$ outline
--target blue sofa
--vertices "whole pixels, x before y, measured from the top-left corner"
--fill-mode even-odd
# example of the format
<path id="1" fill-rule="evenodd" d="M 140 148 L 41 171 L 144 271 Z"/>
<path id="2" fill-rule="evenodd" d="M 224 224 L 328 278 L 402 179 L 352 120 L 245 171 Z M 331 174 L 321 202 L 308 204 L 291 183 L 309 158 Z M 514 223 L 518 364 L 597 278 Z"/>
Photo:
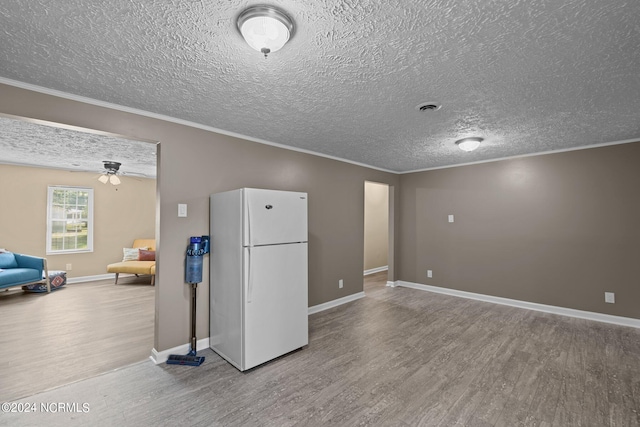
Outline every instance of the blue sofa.
<path id="1" fill-rule="evenodd" d="M 8 252 L 2 252 L 0 255 L 0 289 L 2 289 L 36 283 L 46 283 L 47 289 L 47 293 L 51 291 L 48 272 L 45 258 L 36 257 L 32 256 Z"/>

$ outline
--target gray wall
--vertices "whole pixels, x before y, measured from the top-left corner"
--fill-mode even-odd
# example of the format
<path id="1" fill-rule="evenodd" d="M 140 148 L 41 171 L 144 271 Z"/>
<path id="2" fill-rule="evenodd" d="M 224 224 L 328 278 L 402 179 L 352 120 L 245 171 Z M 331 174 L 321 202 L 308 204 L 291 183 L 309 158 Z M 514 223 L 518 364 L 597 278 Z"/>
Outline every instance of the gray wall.
<path id="1" fill-rule="evenodd" d="M 362 291 L 363 251 L 364 181 L 368 180 L 397 185 L 399 176 L 342 162 L 256 143 L 174 123 L 74 101 L 0 84 L 0 113 L 51 121 L 160 142 L 158 187 L 159 219 L 157 238 L 156 335 L 154 347 L 159 351 L 187 343 L 189 338 L 189 288 L 184 284 L 183 261 L 189 235 L 209 234 L 209 194 L 246 186 L 301 191 L 309 192 L 309 306 L 316 305 Z M 197 334 L 199 338 L 208 337 L 208 271 L 204 271 L 205 280 L 199 288 Z M 188 203 L 188 218 L 177 218 L 177 203 Z M 338 289 L 338 279 L 344 279 L 344 289 Z"/>
<path id="2" fill-rule="evenodd" d="M 401 175 L 400 233 L 398 255 L 398 279 L 419 283 L 557 306 L 636 318 L 640 315 L 640 143 L 627 144 Z M 616 304 L 605 304 L 604 291 L 616 292 Z M 426 269 L 433 269 L 433 279 L 426 279 Z M 454 214 L 455 223 L 447 223 L 447 214 Z"/>
<path id="3" fill-rule="evenodd" d="M 310 270 L 309 305 L 315 305 L 362 291 L 364 223 L 364 180 L 387 183 L 394 203 L 391 216 L 396 228 L 389 243 L 396 248 L 389 280 L 397 279 L 547 304 L 638 318 L 640 294 L 640 228 L 637 224 L 640 217 L 640 147 L 638 143 L 503 161 L 399 176 L 307 154 L 285 150 L 174 123 L 74 101 L 0 84 L 0 113 L 56 122 L 160 142 L 158 189 L 158 271 L 156 291 L 156 349 L 160 351 L 189 342 L 189 291 L 183 280 L 183 262 L 188 236 L 208 233 L 208 194 L 245 186 L 305 191 L 309 193 Z M 208 278 L 199 288 L 197 337 L 208 337 Z M 177 218 L 177 203 L 188 203 L 189 218 Z M 616 292 L 617 304 L 604 304 L 604 291 Z M 434 278 L 426 281 L 426 268 L 434 270 Z M 446 223 L 448 213 L 456 215 L 454 224 Z M 338 290 L 338 279 L 345 280 L 345 287 Z"/>

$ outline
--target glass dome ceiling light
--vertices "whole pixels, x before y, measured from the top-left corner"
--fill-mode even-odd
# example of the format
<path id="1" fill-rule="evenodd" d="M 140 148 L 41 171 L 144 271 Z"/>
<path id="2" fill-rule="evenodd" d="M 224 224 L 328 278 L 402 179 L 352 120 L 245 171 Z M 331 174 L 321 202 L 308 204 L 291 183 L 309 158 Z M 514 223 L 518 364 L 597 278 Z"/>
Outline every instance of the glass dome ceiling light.
<path id="1" fill-rule="evenodd" d="M 461 150 L 466 151 L 468 152 L 473 151 L 479 147 L 481 142 L 483 141 L 483 138 L 479 137 L 468 137 L 470 138 L 466 138 L 456 141 L 455 143 Z"/>
<path id="2" fill-rule="evenodd" d="M 264 54 L 265 59 L 269 53 L 275 52 L 281 49 L 293 35 L 294 27 L 293 21 L 283 12 L 271 6 L 262 5 L 250 7 L 242 12 L 238 17 L 237 22 L 238 29 L 247 43 L 254 49 Z"/>

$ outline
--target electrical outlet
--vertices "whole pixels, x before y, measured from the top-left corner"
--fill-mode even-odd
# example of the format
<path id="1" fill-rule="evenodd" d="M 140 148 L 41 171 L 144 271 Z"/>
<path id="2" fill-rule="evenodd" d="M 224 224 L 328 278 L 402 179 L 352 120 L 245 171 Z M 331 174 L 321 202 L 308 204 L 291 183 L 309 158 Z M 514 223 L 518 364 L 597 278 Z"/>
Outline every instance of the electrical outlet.
<path id="1" fill-rule="evenodd" d="M 611 292 L 605 292 L 605 302 L 608 303 L 615 303 L 615 293 Z"/>
<path id="2" fill-rule="evenodd" d="M 432 278 L 433 277 L 433 273 L 432 270 L 427 270 L 427 276 L 428 278 Z"/>
<path id="3" fill-rule="evenodd" d="M 343 279 L 339 279 L 338 284 L 339 288 L 342 289 L 344 284 L 343 281 Z"/>
<path id="4" fill-rule="evenodd" d="M 70 263 L 68 264 L 66 264 L 66 269 L 67 271 L 71 271 L 72 269 L 72 264 Z"/>

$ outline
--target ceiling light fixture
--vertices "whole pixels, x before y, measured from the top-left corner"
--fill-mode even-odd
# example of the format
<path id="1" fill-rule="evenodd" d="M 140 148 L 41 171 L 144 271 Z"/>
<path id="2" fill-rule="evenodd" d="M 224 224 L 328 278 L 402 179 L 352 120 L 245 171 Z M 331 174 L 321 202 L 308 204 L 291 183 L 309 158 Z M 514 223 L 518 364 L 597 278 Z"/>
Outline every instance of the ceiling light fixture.
<path id="1" fill-rule="evenodd" d="M 283 47 L 291 37 L 293 35 L 294 27 L 293 21 L 283 12 L 271 6 L 261 5 L 251 7 L 243 11 L 237 18 L 237 27 L 245 40 L 252 48 L 264 54 L 265 59 L 269 53 L 275 52 Z"/>
<path id="2" fill-rule="evenodd" d="M 117 175 L 118 172 L 121 165 L 121 163 L 112 161 L 103 161 L 105 170 L 102 175 L 98 177 L 98 181 L 104 184 L 110 183 L 115 186 L 120 185 L 121 181 Z"/>
<path id="3" fill-rule="evenodd" d="M 461 150 L 466 151 L 468 152 L 473 151 L 479 147 L 481 142 L 485 139 L 479 137 L 470 137 L 462 139 L 461 139 L 455 142 L 455 143 Z"/>

